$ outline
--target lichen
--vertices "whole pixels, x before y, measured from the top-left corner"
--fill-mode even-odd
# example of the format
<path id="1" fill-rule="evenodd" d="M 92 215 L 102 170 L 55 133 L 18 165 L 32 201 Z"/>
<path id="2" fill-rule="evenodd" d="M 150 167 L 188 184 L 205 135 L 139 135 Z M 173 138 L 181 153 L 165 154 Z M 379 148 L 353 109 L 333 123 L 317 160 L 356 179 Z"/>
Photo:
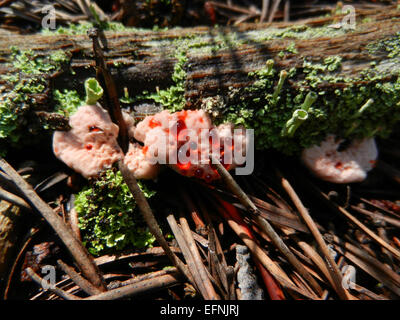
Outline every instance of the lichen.
<path id="1" fill-rule="evenodd" d="M 54 108 L 54 112 L 58 113 L 67 117 L 71 115 L 76 111 L 78 107 L 84 105 L 85 102 L 83 98 L 81 98 L 76 90 L 69 90 L 65 89 L 61 91 L 57 89 L 53 91 L 53 98 L 56 103 Z"/>
<path id="2" fill-rule="evenodd" d="M 42 34 L 51 35 L 57 35 L 55 34 L 64 35 L 86 35 L 89 29 L 94 28 L 94 23 L 87 21 L 82 21 L 78 23 L 71 23 L 66 26 L 60 26 L 54 30 L 48 29 L 42 29 L 41 32 Z M 116 32 L 133 31 L 137 32 L 144 31 L 141 29 L 124 26 L 122 23 L 116 22 L 102 22 L 100 26 L 105 31 Z"/>
<path id="3" fill-rule="evenodd" d="M 390 72 L 380 72 L 382 67 L 379 63 L 369 66 L 355 78 L 341 77 L 337 75 L 341 70 L 343 62 L 341 56 L 330 56 L 318 61 L 304 60 L 303 67 L 289 71 L 288 79 L 296 75 L 296 88 L 286 84 L 280 87 L 278 101 L 275 100 L 279 81 L 278 72 L 270 67 L 265 67 L 255 72 L 250 73 L 249 77 L 254 79 L 253 85 L 239 90 L 235 89 L 227 93 L 226 107 L 220 118 L 255 130 L 255 143 L 257 149 L 264 149 L 273 148 L 287 154 L 297 154 L 304 148 L 320 143 L 328 133 L 333 133 L 343 138 L 353 139 L 377 136 L 387 137 L 400 119 L 400 88 L 399 67 L 391 68 Z M 295 111 L 300 108 L 309 91 L 316 91 L 317 99 L 307 111 L 307 121 L 295 130 L 294 134 L 280 136 L 282 132 Z M 393 40 L 390 47 L 385 51 L 392 59 L 396 59 L 398 54 Z M 391 73 L 394 79 L 389 82 L 386 77 Z M 369 101 L 363 112 L 358 111 Z M 329 89 L 320 89 L 324 87 Z"/>
<path id="4" fill-rule="evenodd" d="M 184 96 L 185 90 L 186 71 L 184 67 L 187 60 L 186 53 L 182 50 L 177 50 L 176 57 L 177 61 L 174 66 L 174 70 L 171 78 L 174 84 L 169 87 L 165 89 L 158 89 L 154 92 L 150 93 L 144 92 L 136 98 L 135 97 L 135 101 L 147 100 L 151 100 L 162 105 L 173 112 L 175 112 L 183 109 L 185 105 L 186 101 Z"/>
<path id="5" fill-rule="evenodd" d="M 133 249 L 140 249 L 151 246 L 154 243 L 155 239 L 149 231 L 139 212 L 134 199 L 128 187 L 124 182 L 121 173 L 115 169 L 110 169 L 101 173 L 99 177 L 89 181 L 89 185 L 76 195 L 75 204 L 75 208 L 77 212 L 84 245 L 87 247 L 90 253 L 96 256 L 110 252 L 114 253 L 128 248 Z M 150 191 L 142 181 L 138 181 L 140 187 L 147 199 L 153 197 L 156 192 Z"/>
<path id="6" fill-rule="evenodd" d="M 11 65 L 10 67 L 13 71 L 8 74 L 2 75 L 2 80 L 6 81 L 8 86 L 13 88 L 0 96 L 0 139 L 2 144 L 10 144 L 15 147 L 23 134 L 31 134 L 33 130 L 31 126 L 32 119 L 30 117 L 31 112 L 37 111 L 37 102 L 34 95 L 44 94 L 47 87 L 47 82 L 50 75 L 60 70 L 69 60 L 68 55 L 61 50 L 57 50 L 47 56 L 41 56 L 35 53 L 31 50 L 24 50 L 22 51 L 15 47 L 10 47 L 11 53 L 10 57 Z M 7 150 L 2 147 L 3 156 Z"/>

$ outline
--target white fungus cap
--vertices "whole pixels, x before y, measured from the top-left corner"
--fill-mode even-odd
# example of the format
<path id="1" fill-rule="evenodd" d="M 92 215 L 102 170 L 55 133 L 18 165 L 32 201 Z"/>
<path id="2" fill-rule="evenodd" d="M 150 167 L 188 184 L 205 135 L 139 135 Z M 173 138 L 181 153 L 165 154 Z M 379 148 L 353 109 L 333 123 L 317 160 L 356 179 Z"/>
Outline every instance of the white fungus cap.
<path id="1" fill-rule="evenodd" d="M 56 131 L 53 136 L 53 150 L 55 155 L 66 164 L 74 170 L 87 178 L 95 176 L 104 169 L 111 167 L 113 163 L 123 158 L 124 156 L 122 151 L 118 144 L 117 140 L 119 129 L 117 125 L 113 123 L 107 111 L 101 107 L 96 105 L 86 105 L 81 107 L 69 118 L 70 131 Z M 135 130 L 133 118 L 123 111 L 123 117 L 128 129 L 128 133 L 129 137 L 133 137 Z"/>
<path id="2" fill-rule="evenodd" d="M 158 164 L 153 164 L 146 158 L 147 149 L 136 143 L 131 143 L 127 152 L 124 159 L 124 163 L 133 174 L 136 179 L 154 179 L 158 174 L 160 168 Z"/>
<path id="3" fill-rule="evenodd" d="M 378 155 L 378 151 L 376 146 L 375 139 L 371 138 L 360 140 L 354 140 L 344 151 L 337 151 L 343 140 L 336 141 L 335 135 L 328 135 L 326 139 L 320 145 L 310 147 L 302 151 L 302 161 L 315 176 L 323 180 L 335 183 L 351 183 L 363 181 L 367 176 L 368 171 L 374 168 Z"/>
<path id="4" fill-rule="evenodd" d="M 117 138 L 119 129 L 117 125 L 112 122 L 106 110 L 98 106 L 92 105 L 80 106 L 77 111 L 70 117 L 69 124 L 72 130 L 66 131 L 56 131 L 53 136 L 53 151 L 56 156 L 70 167 L 87 178 L 96 175 L 103 169 L 111 166 L 116 161 L 123 158 L 123 154 L 117 142 Z"/>

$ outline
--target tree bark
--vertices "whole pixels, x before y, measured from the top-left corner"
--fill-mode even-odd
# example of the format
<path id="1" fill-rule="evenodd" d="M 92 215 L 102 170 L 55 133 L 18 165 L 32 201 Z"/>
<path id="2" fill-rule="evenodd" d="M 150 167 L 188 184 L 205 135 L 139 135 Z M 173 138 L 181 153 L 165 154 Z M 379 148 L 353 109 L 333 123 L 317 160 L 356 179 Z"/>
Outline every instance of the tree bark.
<path id="1" fill-rule="evenodd" d="M 400 30 L 400 11 L 394 8 L 386 9 L 380 12 L 368 11 L 357 12 L 357 18 L 362 21 L 358 22 L 354 31 L 334 33 L 335 27 L 324 27 L 325 31 L 319 36 L 310 30 L 318 30 L 324 25 L 341 21 L 344 15 L 317 19 L 311 19 L 291 24 L 278 23 L 272 24 L 244 25 L 236 28 L 232 27 L 212 28 L 202 27 L 183 29 L 173 29 L 165 31 L 105 32 L 106 43 L 105 52 L 107 62 L 121 91 L 126 86 L 132 95 L 147 90 L 154 90 L 155 87 L 164 88 L 172 84 L 171 76 L 177 60 L 175 54 L 180 40 L 186 40 L 188 60 L 186 64 L 185 96 L 188 104 L 196 106 L 202 98 L 226 91 L 231 87 L 242 88 L 250 85 L 255 81 L 248 77 L 248 72 L 253 72 L 263 67 L 268 59 L 274 59 L 277 69 L 302 68 L 305 56 L 312 61 L 319 61 L 327 56 L 342 56 L 342 67 L 336 75 L 354 78 L 372 62 L 383 63 L 388 56 L 383 52 L 369 53 L 366 46 L 394 37 Z M 92 44 L 87 35 L 38 35 L 14 35 L 10 36 L 0 35 L 0 75 L 10 74 L 14 71 L 10 62 L 10 47 L 14 46 L 21 50 L 32 50 L 40 56 L 46 57 L 61 49 L 71 56 L 69 68 L 52 75 L 49 86 L 71 88 L 82 90 L 82 81 L 89 76 L 94 76 Z M 298 39 L 284 34 L 280 37 L 275 30 L 298 26 L 299 30 L 305 26 L 309 28 L 309 38 Z M 342 83 L 325 83 L 328 90 L 347 85 Z M 293 88 L 298 86 L 296 78 L 289 83 Z M 212 50 L 212 46 L 221 48 L 213 52 L 207 52 L 207 48 Z M 294 44 L 295 52 L 289 52 L 287 48 Z M 195 49 L 196 41 L 199 47 L 204 46 L 204 51 Z M 265 41 L 256 40 L 263 34 L 265 35 Z M 7 81 L 1 80 L 7 91 Z M 71 68 L 76 74 L 71 74 Z"/>

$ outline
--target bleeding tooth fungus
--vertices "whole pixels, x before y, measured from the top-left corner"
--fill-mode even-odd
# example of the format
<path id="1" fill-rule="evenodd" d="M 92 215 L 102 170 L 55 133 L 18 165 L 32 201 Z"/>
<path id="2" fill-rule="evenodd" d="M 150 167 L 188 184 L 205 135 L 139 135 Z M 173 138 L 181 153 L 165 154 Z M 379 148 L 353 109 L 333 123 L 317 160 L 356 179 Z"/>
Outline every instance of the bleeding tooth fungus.
<path id="1" fill-rule="evenodd" d="M 334 135 L 329 135 L 320 145 L 311 147 L 303 151 L 302 155 L 302 159 L 304 163 L 311 171 L 317 177 L 324 180 L 335 183 L 348 183 L 361 182 L 366 178 L 368 171 L 372 170 L 376 162 L 378 155 L 377 147 L 373 138 L 352 141 L 351 144 L 341 151 L 340 147 L 344 140 L 337 140 Z"/>
<path id="2" fill-rule="evenodd" d="M 210 154 L 217 155 L 228 171 L 236 166 L 233 149 L 234 144 L 233 140 L 235 137 L 232 124 L 224 124 L 217 127 L 213 126 L 210 119 L 203 110 L 184 110 L 179 112 L 171 113 L 166 110 L 151 116 L 147 117 L 137 125 L 135 132 L 135 138 L 149 148 L 147 153 L 149 161 L 160 163 L 167 164 L 182 175 L 199 178 L 208 182 L 219 178 L 219 175 L 211 163 L 209 157 Z M 237 148 L 237 152 L 245 150 L 246 146 L 245 136 L 242 132 L 239 136 L 241 149 Z M 224 149 L 228 146 L 229 150 Z"/>
<path id="3" fill-rule="evenodd" d="M 246 149 L 246 136 L 243 129 L 239 135 L 234 135 L 233 124 L 223 124 L 217 127 L 213 126 L 209 117 L 201 110 L 188 110 L 172 113 L 166 110 L 144 118 L 135 128 L 133 120 L 128 114 L 124 113 L 124 119 L 128 127 L 129 136 L 142 143 L 130 143 L 129 149 L 125 157 L 117 143 L 118 127 L 111 120 L 106 110 L 96 105 L 87 105 L 78 108 L 77 112 L 70 117 L 71 130 L 67 132 L 55 131 L 53 139 L 53 148 L 55 155 L 69 166 L 86 177 L 96 176 L 101 170 L 109 167 L 115 162 L 122 159 L 137 179 L 154 179 L 157 175 L 161 164 L 167 164 L 180 174 L 190 177 L 195 177 L 210 182 L 220 177 L 210 162 L 209 154 L 216 155 L 228 171 L 237 166 L 234 155 Z"/>

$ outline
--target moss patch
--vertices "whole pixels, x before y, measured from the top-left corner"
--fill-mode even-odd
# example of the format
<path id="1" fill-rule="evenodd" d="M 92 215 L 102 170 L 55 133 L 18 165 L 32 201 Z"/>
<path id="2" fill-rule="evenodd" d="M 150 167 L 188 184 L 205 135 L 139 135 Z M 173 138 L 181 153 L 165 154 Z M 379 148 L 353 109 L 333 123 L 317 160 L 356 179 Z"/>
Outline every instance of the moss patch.
<path id="1" fill-rule="evenodd" d="M 49 74 L 59 71 L 63 65 L 69 61 L 69 57 L 61 50 L 57 50 L 50 55 L 45 57 L 39 55 L 30 50 L 21 51 L 15 47 L 11 47 L 11 59 L 13 72 L 7 75 L 3 75 L 2 77 L 12 89 L 0 97 L 0 143 L 10 143 L 16 146 L 23 134 L 32 135 L 32 127 L 30 127 L 32 121 L 31 112 L 37 111 L 38 102 L 36 97 L 41 94 L 44 94 L 48 84 Z M 4 155 L 7 149 L 2 149 Z"/>
<path id="2" fill-rule="evenodd" d="M 93 255 L 97 256 L 109 252 L 114 252 L 122 250 L 128 247 L 135 249 L 147 247 L 152 245 L 155 239 L 148 230 L 138 211 L 135 201 L 128 187 L 124 182 L 122 176 L 119 171 L 110 169 L 100 174 L 99 178 L 89 181 L 89 185 L 76 195 L 75 205 L 78 215 L 79 225 L 82 232 L 84 244 Z M 147 198 L 154 196 L 155 192 L 148 189 L 145 184 L 139 181 L 139 185 Z"/>

